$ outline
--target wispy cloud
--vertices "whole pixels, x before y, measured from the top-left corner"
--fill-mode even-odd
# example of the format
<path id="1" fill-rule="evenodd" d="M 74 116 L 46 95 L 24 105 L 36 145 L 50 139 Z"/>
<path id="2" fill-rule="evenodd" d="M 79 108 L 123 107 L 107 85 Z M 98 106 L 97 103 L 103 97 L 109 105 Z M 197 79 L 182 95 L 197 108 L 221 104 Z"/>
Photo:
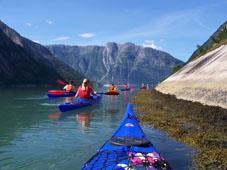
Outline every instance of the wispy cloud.
<path id="1" fill-rule="evenodd" d="M 26 26 L 31 27 L 32 25 L 30 22 L 26 22 L 25 24 Z"/>
<path id="2" fill-rule="evenodd" d="M 198 36 L 202 37 L 208 33 L 213 30 L 210 25 L 205 24 L 204 17 L 207 15 L 208 11 L 221 5 L 221 4 L 217 5 L 216 3 L 215 5 L 203 6 L 202 6 L 195 8 L 183 10 L 176 11 L 171 13 L 166 13 L 166 14 L 150 20 L 143 25 L 138 26 L 123 32 L 119 33 L 115 35 L 103 37 L 103 41 L 116 41 L 120 42 L 131 41 L 135 39 L 151 39 L 149 38 L 156 39 L 160 39 L 160 37 L 167 37 L 170 39 L 189 38 Z M 158 42 L 163 42 L 163 39 Z"/>
<path id="3" fill-rule="evenodd" d="M 46 20 L 46 23 L 50 25 L 51 25 L 55 22 L 51 20 L 50 20 Z"/>
<path id="4" fill-rule="evenodd" d="M 162 50 L 162 47 L 161 47 L 157 45 L 156 45 L 154 40 L 145 40 L 143 46 L 144 47 L 148 47 L 159 50 Z"/>
<path id="5" fill-rule="evenodd" d="M 86 33 L 79 34 L 80 37 L 85 38 L 92 38 L 96 35 L 93 33 L 88 32 Z"/>
<path id="6" fill-rule="evenodd" d="M 31 40 L 36 43 L 40 43 L 40 41 L 36 40 Z"/>
<path id="7" fill-rule="evenodd" d="M 57 41 L 55 42 L 60 41 L 65 41 L 71 39 L 70 37 L 66 36 L 59 36 L 61 37 L 57 37 L 53 39 L 51 40 L 53 41 Z"/>

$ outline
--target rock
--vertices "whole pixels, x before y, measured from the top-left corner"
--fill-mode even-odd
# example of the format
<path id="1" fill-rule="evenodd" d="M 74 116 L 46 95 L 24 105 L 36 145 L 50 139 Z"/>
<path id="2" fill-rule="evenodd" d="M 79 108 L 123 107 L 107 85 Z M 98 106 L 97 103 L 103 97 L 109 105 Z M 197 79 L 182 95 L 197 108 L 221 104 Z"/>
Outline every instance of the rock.
<path id="1" fill-rule="evenodd" d="M 132 43 L 118 44 L 113 42 L 109 42 L 104 46 L 76 46 L 54 45 L 46 46 L 56 57 L 70 66 L 79 72 L 91 79 L 103 83 L 124 83 L 139 84 L 144 83 L 153 85 L 158 83 L 162 79 L 169 75 L 171 73 L 171 69 L 176 65 L 184 63 L 174 58 L 169 54 L 161 51 L 150 48 L 145 48 L 136 45 Z"/>

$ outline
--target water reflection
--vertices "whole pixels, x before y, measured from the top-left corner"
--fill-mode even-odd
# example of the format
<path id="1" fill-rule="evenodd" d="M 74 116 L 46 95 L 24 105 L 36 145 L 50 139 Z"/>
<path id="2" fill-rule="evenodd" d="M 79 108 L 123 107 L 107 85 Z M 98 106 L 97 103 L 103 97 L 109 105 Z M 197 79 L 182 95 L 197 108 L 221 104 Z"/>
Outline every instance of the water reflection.
<path id="1" fill-rule="evenodd" d="M 75 97 L 67 97 L 64 99 L 64 103 L 72 103 L 74 98 Z"/>
<path id="2" fill-rule="evenodd" d="M 75 119 L 80 125 L 81 123 L 82 128 L 88 128 L 90 125 L 90 114 L 85 112 L 80 112 L 82 113 L 76 114 Z"/>
<path id="3" fill-rule="evenodd" d="M 59 119 L 61 114 L 58 112 L 50 114 L 48 116 L 49 119 L 54 120 L 58 120 Z"/>
<path id="4" fill-rule="evenodd" d="M 52 100 L 45 98 L 37 100 L 34 98 L 42 98 L 47 89 L 35 89 L 22 91 L 17 89 L 4 92 L 0 91 L 1 101 L 2 105 L 0 113 L 1 117 L 0 122 L 0 169 L 69 169 L 67 170 L 75 169 L 79 170 L 82 166 L 110 136 L 119 124 L 124 114 L 126 105 L 132 98 L 135 92 L 122 92 L 117 96 L 110 96 L 104 95 L 100 103 L 96 105 L 89 107 L 63 113 L 59 112 L 57 105 L 61 103 L 73 101 L 74 97 L 62 98 L 56 98 Z M 188 169 L 191 160 L 190 149 L 170 139 L 162 132 L 146 126 L 142 128 L 157 149 L 170 163 L 174 169 Z M 28 99 L 30 100 L 18 100 L 18 98 Z"/>

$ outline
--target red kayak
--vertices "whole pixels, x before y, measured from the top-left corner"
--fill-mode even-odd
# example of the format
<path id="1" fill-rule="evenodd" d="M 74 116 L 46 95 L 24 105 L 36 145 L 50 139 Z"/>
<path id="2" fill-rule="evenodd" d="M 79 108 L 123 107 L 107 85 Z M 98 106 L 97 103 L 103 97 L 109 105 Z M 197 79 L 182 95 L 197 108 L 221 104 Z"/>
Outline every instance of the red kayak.
<path id="1" fill-rule="evenodd" d="M 106 92 L 103 94 L 110 95 L 119 95 L 121 93 L 114 91 L 108 91 L 110 92 Z"/>
<path id="2" fill-rule="evenodd" d="M 67 92 L 64 90 L 48 90 L 48 95 L 47 93 L 48 97 L 54 98 L 52 97 L 70 97 L 75 95 L 75 92 Z"/>

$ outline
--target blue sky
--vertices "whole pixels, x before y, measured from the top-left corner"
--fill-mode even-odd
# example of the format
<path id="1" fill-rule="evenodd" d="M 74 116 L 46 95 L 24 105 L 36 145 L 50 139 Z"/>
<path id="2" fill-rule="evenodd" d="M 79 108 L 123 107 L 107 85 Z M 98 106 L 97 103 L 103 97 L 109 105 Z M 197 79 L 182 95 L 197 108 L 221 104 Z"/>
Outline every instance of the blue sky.
<path id="1" fill-rule="evenodd" d="M 147 46 L 163 50 L 180 59 L 186 61 L 195 49 L 197 44 L 201 44 L 223 23 L 227 20 L 227 0 L 135 0 L 48 0 L 38 0 L 34 1 L 30 0 L 0 0 L 0 19 L 25 37 L 45 45 L 50 44 L 90 45 L 104 45 L 108 42 L 115 42 L 120 43 L 131 42 L 138 45 Z"/>

